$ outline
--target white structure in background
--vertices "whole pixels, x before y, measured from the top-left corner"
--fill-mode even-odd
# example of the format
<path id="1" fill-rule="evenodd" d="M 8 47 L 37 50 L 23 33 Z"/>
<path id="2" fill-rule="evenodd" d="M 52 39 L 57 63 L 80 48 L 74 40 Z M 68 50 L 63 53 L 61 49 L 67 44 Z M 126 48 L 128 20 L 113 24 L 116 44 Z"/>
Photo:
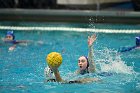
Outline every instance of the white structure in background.
<path id="1" fill-rule="evenodd" d="M 57 4 L 60 5 L 58 4 L 63 5 L 85 5 L 94 4 L 101 3 L 99 4 L 106 3 L 114 3 L 127 2 L 131 0 L 57 0 Z"/>

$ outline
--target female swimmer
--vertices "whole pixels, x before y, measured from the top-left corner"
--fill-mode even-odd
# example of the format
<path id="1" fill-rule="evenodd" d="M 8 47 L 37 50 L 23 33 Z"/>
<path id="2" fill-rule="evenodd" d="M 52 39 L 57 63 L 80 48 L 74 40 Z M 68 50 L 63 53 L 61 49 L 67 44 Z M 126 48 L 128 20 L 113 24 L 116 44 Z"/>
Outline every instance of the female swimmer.
<path id="1" fill-rule="evenodd" d="M 139 36 L 135 37 L 136 42 L 135 40 L 136 44 L 137 45 L 130 47 L 126 47 L 128 48 L 124 47 L 120 50 L 118 51 L 121 52 L 125 52 L 129 51 L 140 48 L 140 36 Z"/>
<path id="2" fill-rule="evenodd" d="M 88 36 L 88 49 L 89 49 L 88 53 L 88 57 L 84 56 L 79 57 L 78 62 L 79 69 L 76 71 L 76 74 L 80 74 L 83 75 L 87 73 L 91 73 L 95 72 L 95 64 L 93 58 L 93 43 L 94 43 L 96 39 L 96 35 L 91 35 L 93 36 Z M 55 81 L 65 83 L 86 83 L 100 80 L 97 78 L 85 78 L 72 81 L 64 81 L 61 77 L 59 72 L 58 67 L 52 67 L 48 68 L 45 68 L 44 73 L 45 71 L 45 76 L 50 78 L 46 81 Z M 54 73 L 55 78 L 51 78 L 54 76 L 52 76 Z"/>
<path id="3" fill-rule="evenodd" d="M 9 43 L 13 45 L 10 47 L 9 48 L 10 51 L 15 49 L 17 44 L 22 43 L 27 43 L 27 41 L 23 40 L 15 40 L 15 36 L 13 31 L 7 31 L 7 34 L 6 34 L 4 39 L 2 40 L 6 43 Z"/>

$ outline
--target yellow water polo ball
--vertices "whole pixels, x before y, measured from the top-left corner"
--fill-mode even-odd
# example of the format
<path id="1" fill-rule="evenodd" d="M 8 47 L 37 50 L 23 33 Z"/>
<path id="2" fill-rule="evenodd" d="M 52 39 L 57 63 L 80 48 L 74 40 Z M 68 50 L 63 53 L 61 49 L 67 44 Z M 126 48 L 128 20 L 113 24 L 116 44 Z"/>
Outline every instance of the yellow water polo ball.
<path id="1" fill-rule="evenodd" d="M 48 54 L 46 58 L 46 62 L 47 62 L 49 66 L 54 67 L 59 67 L 61 65 L 62 61 L 62 57 L 60 53 L 56 52 L 52 52 Z"/>

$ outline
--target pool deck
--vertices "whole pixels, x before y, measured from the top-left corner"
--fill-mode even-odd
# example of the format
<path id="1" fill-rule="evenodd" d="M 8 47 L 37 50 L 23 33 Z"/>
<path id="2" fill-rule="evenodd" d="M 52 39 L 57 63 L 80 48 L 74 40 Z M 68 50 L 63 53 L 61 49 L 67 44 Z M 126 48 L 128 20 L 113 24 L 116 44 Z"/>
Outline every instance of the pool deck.
<path id="1" fill-rule="evenodd" d="M 28 21 L 51 22 L 66 22 L 83 23 L 88 23 L 92 21 L 92 22 L 97 23 L 108 23 L 131 24 L 140 24 L 140 12 L 128 11 L 101 11 L 83 10 L 55 10 L 37 9 L 0 9 L 0 21 Z M 91 21 L 89 20 L 90 18 L 91 20 Z"/>

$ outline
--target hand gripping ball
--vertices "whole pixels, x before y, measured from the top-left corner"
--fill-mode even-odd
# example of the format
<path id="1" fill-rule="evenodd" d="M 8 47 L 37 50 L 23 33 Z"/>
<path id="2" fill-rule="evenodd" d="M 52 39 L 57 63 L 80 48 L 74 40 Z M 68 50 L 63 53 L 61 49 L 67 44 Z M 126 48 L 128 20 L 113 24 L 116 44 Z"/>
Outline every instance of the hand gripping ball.
<path id="1" fill-rule="evenodd" d="M 46 58 L 46 60 L 49 66 L 54 67 L 59 67 L 61 65 L 62 61 L 62 57 L 60 53 L 54 52 L 52 52 L 48 54 Z"/>

